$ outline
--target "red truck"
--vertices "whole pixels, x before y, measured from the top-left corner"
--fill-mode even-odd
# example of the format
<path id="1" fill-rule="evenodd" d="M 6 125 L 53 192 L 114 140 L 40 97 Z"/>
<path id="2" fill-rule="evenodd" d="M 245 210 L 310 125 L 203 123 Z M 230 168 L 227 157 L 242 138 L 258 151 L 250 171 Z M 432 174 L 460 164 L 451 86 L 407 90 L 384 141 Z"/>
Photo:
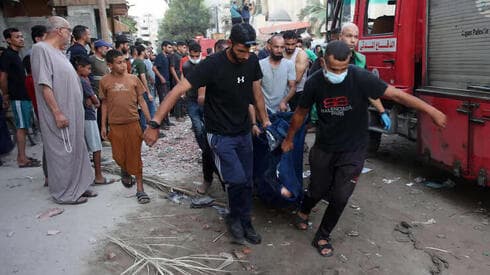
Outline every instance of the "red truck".
<path id="1" fill-rule="evenodd" d="M 417 141 L 419 153 L 427 160 L 440 165 L 457 176 L 476 181 L 480 186 L 490 186 L 490 0 L 328 0 L 329 31 L 338 29 L 342 23 L 352 22 L 359 26 L 359 39 L 358 51 L 366 55 L 368 69 L 388 83 L 418 97 L 436 107 L 447 115 L 448 123 L 445 129 L 437 129 L 432 123 L 429 117 L 387 100 L 383 100 L 383 104 L 389 109 L 393 124 L 389 131 L 384 131 L 379 123 L 376 110 L 370 110 L 370 147 L 377 149 L 382 133 L 391 134 L 398 134 Z"/>

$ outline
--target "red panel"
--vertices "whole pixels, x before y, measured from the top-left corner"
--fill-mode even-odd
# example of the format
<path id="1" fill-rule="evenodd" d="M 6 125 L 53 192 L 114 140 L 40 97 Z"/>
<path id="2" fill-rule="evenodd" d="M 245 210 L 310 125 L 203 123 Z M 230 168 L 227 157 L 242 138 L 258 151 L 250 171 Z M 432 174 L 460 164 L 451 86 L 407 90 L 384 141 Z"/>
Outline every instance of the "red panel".
<path id="1" fill-rule="evenodd" d="M 419 118 L 419 148 L 421 155 L 428 150 L 432 159 L 445 165 L 451 170 L 456 162 L 460 163 L 463 175 L 468 175 L 468 127 L 469 115 L 456 111 L 463 104 L 462 100 L 443 98 L 423 94 L 420 98 L 441 111 L 447 115 L 447 127 L 444 129 L 440 129 L 434 125 L 431 119 L 428 115 L 420 113 Z"/>
<path id="2" fill-rule="evenodd" d="M 486 102 L 481 102 L 478 109 L 477 107 L 474 112 L 472 116 L 473 121 L 470 121 L 471 129 L 471 152 L 472 152 L 470 160 L 471 166 L 471 173 L 473 177 L 477 178 L 481 169 L 486 170 L 487 176 L 487 186 L 490 186 L 490 180 L 488 180 L 490 171 L 490 103 Z"/>

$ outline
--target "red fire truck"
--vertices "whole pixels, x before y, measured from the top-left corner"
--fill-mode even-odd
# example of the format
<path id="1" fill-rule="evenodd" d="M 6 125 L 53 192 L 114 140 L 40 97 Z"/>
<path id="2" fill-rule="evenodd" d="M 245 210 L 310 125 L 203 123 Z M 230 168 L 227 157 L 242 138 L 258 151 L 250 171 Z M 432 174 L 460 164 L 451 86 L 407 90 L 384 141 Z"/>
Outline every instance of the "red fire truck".
<path id="1" fill-rule="evenodd" d="M 371 146 L 377 149 L 382 133 L 391 134 L 398 134 L 417 141 L 419 153 L 427 160 L 436 163 L 449 170 L 456 176 L 476 181 L 480 186 L 490 186 L 490 0 L 329 0 L 329 30 L 338 30 L 342 23 L 353 22 L 359 26 L 359 44 L 357 50 L 367 56 L 367 68 L 386 82 L 418 97 L 436 107 L 447 115 L 448 123 L 445 129 L 436 128 L 429 117 L 384 99 L 383 103 L 389 110 L 393 125 L 386 133 L 378 123 L 376 110 L 370 111 L 370 128 Z"/>

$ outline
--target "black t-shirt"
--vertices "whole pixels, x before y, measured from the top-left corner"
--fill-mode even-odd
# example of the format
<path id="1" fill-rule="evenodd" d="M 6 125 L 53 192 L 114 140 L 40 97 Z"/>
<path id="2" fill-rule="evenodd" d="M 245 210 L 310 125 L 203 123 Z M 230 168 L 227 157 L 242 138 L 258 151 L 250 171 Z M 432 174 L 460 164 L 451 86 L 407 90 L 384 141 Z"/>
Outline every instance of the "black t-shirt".
<path id="1" fill-rule="evenodd" d="M 69 60 L 74 57 L 77 56 L 83 56 L 87 58 L 89 57 L 87 50 L 84 46 L 76 42 L 74 44 L 67 49 L 67 55 Z"/>
<path id="2" fill-rule="evenodd" d="M 183 64 L 182 68 L 182 72 L 184 77 L 186 77 L 190 75 L 193 70 L 194 72 L 194 70 L 197 65 L 198 64 L 194 64 L 189 61 L 187 61 Z M 198 88 L 200 87 L 192 87 L 186 94 L 187 99 L 191 101 L 196 101 L 198 96 Z"/>
<path id="3" fill-rule="evenodd" d="M 311 108 L 313 104 L 316 104 L 318 116 L 318 128 L 316 136 L 316 144 L 323 150 L 327 152 L 344 152 L 355 151 L 363 148 L 367 145 L 368 137 L 368 115 L 367 111 L 369 104 L 368 98 L 376 99 L 382 96 L 388 86 L 384 82 L 368 71 L 360 68 L 354 65 L 349 65 L 348 70 L 348 74 L 343 82 L 339 84 L 333 84 L 328 81 L 323 74 L 323 70 L 319 70 L 311 76 L 305 84 L 304 93 L 299 102 L 299 106 L 303 108 Z"/>
<path id="4" fill-rule="evenodd" d="M 257 57 L 253 54 L 244 64 L 234 64 L 226 57 L 226 51 L 211 55 L 200 63 L 190 75 L 186 77 L 193 87 L 199 87 L 206 86 L 206 96 L 204 110 L 204 119 L 207 132 L 215 134 L 233 136 L 246 134 L 250 132 L 251 126 L 248 110 L 248 106 L 253 103 L 253 82 L 262 79 L 262 74 Z"/>
<path id="5" fill-rule="evenodd" d="M 7 82 L 9 98 L 11 100 L 30 100 L 25 85 L 25 80 L 26 76 L 24 67 L 21 59 L 18 52 L 10 48 L 4 51 L 0 58 L 0 71 L 7 73 Z"/>

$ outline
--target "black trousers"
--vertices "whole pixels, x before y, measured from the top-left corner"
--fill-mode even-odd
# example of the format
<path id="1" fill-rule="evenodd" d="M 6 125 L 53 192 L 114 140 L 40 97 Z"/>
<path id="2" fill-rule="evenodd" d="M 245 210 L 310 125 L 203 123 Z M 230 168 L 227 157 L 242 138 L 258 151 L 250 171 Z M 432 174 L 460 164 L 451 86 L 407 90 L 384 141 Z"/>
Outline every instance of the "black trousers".
<path id="1" fill-rule="evenodd" d="M 316 238 L 324 239 L 329 237 L 332 231 L 336 225 L 349 199 L 353 192 L 364 164 L 365 154 L 365 148 L 351 152 L 342 152 L 336 153 L 326 152 L 321 149 L 315 144 L 311 149 L 309 158 L 311 169 L 310 185 L 303 201 L 300 211 L 305 214 L 309 215 L 313 207 L 324 197 L 328 198 L 329 204 L 325 212 L 319 228 L 316 234 Z"/>

